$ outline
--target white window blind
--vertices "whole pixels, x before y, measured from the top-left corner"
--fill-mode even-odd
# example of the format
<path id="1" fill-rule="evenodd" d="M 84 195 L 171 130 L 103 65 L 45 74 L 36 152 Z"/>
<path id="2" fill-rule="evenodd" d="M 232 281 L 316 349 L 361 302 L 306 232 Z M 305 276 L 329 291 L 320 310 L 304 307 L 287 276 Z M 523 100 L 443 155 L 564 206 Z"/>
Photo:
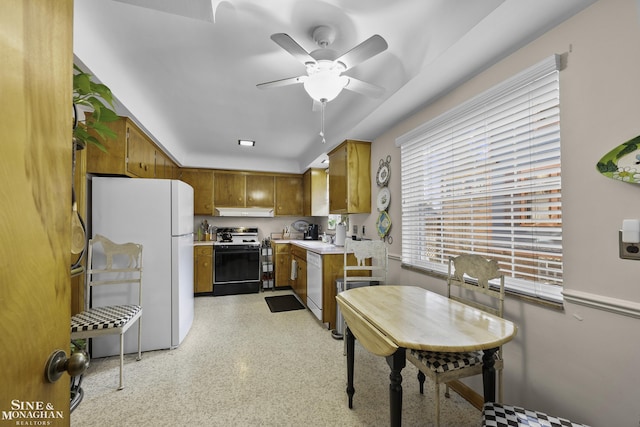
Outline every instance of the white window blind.
<path id="1" fill-rule="evenodd" d="M 505 282 L 508 290 L 558 302 L 562 302 L 562 226 L 559 97 L 559 57 L 554 55 L 505 82 L 398 138 L 396 142 L 401 148 L 402 226 L 402 263 L 430 271 L 445 273 L 449 257 L 467 253 L 473 253 L 496 259 L 505 275 Z"/>

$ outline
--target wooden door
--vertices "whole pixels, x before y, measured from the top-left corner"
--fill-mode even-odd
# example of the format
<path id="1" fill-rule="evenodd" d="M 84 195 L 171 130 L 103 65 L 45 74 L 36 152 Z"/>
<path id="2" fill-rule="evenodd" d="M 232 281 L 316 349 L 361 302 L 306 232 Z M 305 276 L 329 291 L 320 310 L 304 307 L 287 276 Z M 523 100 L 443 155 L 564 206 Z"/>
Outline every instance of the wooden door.
<path id="1" fill-rule="evenodd" d="M 302 194 L 303 190 L 303 181 L 302 176 L 278 176 L 276 179 L 276 215 L 303 215 L 303 198 Z"/>
<path id="2" fill-rule="evenodd" d="M 245 194 L 246 189 L 245 184 L 245 176 L 238 173 L 216 172 L 214 178 L 214 207 L 245 207 Z"/>
<path id="3" fill-rule="evenodd" d="M 213 246 L 194 246 L 194 293 L 209 293 L 213 291 Z"/>
<path id="4" fill-rule="evenodd" d="M 0 114 L 3 141 L 0 145 L 0 188 L 2 236 L 0 244 L 0 333 L 2 339 L 1 353 L 3 361 L 0 394 L 0 410 L 4 416 L 19 407 L 40 406 L 52 411 L 51 425 L 68 426 L 70 397 L 69 377 L 66 373 L 55 383 L 45 381 L 44 366 L 53 351 L 60 348 L 68 354 L 70 349 L 71 171 L 71 145 L 72 44 L 72 0 L 42 1 L 6 0 L 3 4 L 0 19 L 4 42 L 0 43 L 2 66 Z M 30 425 L 41 420 L 18 416 L 10 421 L 2 420 L 9 425 Z"/>
<path id="5" fill-rule="evenodd" d="M 137 127 L 130 123 L 127 123 L 127 147 L 128 159 L 127 168 L 128 172 L 138 177 L 145 178 L 151 178 L 155 177 L 155 150 L 147 138 Z"/>
<path id="6" fill-rule="evenodd" d="M 212 170 L 202 169 L 180 169 L 180 178 L 179 179 L 192 186 L 194 190 L 194 215 L 213 215 L 213 187 L 214 175 Z"/>
<path id="7" fill-rule="evenodd" d="M 264 175 L 255 175 L 251 174 L 246 176 L 246 207 L 258 207 L 273 208 L 275 205 L 275 195 L 274 176 Z"/>
<path id="8" fill-rule="evenodd" d="M 329 213 L 347 213 L 347 149 L 344 145 L 329 154 Z"/>

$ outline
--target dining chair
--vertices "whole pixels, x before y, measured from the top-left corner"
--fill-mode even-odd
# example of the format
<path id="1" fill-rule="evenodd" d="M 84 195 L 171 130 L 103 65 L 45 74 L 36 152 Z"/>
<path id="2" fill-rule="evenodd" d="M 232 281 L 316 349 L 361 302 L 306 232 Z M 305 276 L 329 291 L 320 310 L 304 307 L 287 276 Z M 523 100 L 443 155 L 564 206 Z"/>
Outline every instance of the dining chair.
<path id="1" fill-rule="evenodd" d="M 124 335 L 131 326 L 138 321 L 138 351 L 137 360 L 141 360 L 141 318 L 143 310 L 141 305 L 142 295 L 142 245 L 134 243 L 117 244 L 100 235 L 96 235 L 88 244 L 85 298 L 85 310 L 71 317 L 71 340 L 88 339 L 106 335 L 119 334 L 120 338 L 120 373 L 118 390 L 123 389 L 124 342 Z M 103 306 L 91 306 L 91 295 L 92 289 L 97 286 L 118 286 L 117 290 L 125 300 L 131 291 L 138 304 L 127 304 Z M 136 289 L 128 289 L 134 285 Z"/>
<path id="2" fill-rule="evenodd" d="M 382 282 L 386 281 L 388 264 L 387 248 L 383 240 L 363 240 L 359 241 L 351 240 L 345 240 L 343 264 L 343 271 L 344 289 L 350 289 L 349 283 L 358 282 Z M 347 259 L 352 252 L 356 260 L 356 264 L 350 264 Z"/>
<path id="3" fill-rule="evenodd" d="M 488 260 L 481 256 L 473 254 L 465 254 L 449 259 L 447 282 L 447 293 L 449 298 L 503 318 L 504 294 L 504 277 L 500 272 L 496 260 Z M 427 375 L 434 383 L 435 391 L 435 425 L 439 427 L 439 417 L 440 401 L 439 385 L 443 383 L 446 385 L 445 397 L 450 397 L 448 382 L 455 380 L 481 374 L 483 365 L 482 359 L 483 351 L 459 352 L 443 352 L 412 350 L 406 354 L 407 359 L 419 369 L 418 376 L 421 395 L 424 391 L 424 383 Z M 498 400 L 502 402 L 502 374 L 503 368 L 502 351 L 501 346 L 495 354 L 495 368 L 498 372 Z M 489 284 L 490 279 L 498 279 L 498 284 L 494 286 Z M 471 280 L 466 280 L 465 275 Z"/>
<path id="4" fill-rule="evenodd" d="M 388 266 L 388 257 L 387 248 L 383 240 L 362 240 L 358 241 L 352 240 L 345 240 L 343 260 L 343 277 L 338 279 L 337 287 L 339 292 L 354 288 L 365 286 L 376 285 L 386 281 Z M 340 313 L 340 308 L 337 307 L 337 323 L 336 328 L 332 333 L 332 337 L 336 339 L 342 339 L 346 324 Z M 355 264 L 350 256 L 352 253 L 355 258 Z M 344 355 L 346 355 L 346 342 L 345 340 Z"/>
<path id="5" fill-rule="evenodd" d="M 543 412 L 523 408 L 518 406 L 506 405 L 492 402 L 488 402 L 484 404 L 482 412 L 482 427 L 510 427 L 514 426 L 521 427 L 539 427 L 543 426 L 572 427 L 589 427 L 589 426 L 571 421 L 565 418 L 549 415 Z"/>

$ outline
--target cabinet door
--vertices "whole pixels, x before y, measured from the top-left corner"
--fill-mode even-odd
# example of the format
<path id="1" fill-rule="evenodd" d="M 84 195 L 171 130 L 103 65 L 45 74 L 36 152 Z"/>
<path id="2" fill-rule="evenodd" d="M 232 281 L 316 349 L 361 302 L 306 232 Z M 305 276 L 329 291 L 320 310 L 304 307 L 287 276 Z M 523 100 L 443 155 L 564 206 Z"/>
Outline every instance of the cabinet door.
<path id="1" fill-rule="evenodd" d="M 264 175 L 255 175 L 251 174 L 246 176 L 246 207 L 260 207 L 273 208 L 275 205 L 275 195 L 274 176 Z"/>
<path id="2" fill-rule="evenodd" d="M 306 260 L 298 259 L 298 269 L 297 284 L 297 288 L 296 292 L 305 306 L 307 305 L 307 264 Z"/>
<path id="3" fill-rule="evenodd" d="M 209 293 L 213 291 L 213 248 L 209 246 L 196 246 L 194 249 L 194 293 Z"/>
<path id="4" fill-rule="evenodd" d="M 213 215 L 213 183 L 214 175 L 212 170 L 202 169 L 181 169 L 180 171 L 179 178 L 193 187 L 194 191 L 194 214 L 199 215 Z"/>
<path id="5" fill-rule="evenodd" d="M 118 175 L 123 176 L 128 175 L 126 168 L 127 146 L 127 141 L 126 130 L 128 126 L 126 118 L 120 117 L 119 119 L 108 124 L 109 128 L 116 132 L 117 136 L 115 139 L 107 139 L 101 142 L 106 149 L 106 153 L 92 144 L 88 144 L 85 150 L 87 158 L 87 173 Z M 100 139 L 94 131 L 90 132 L 96 138 Z M 92 113 L 85 113 L 90 116 Z"/>
<path id="6" fill-rule="evenodd" d="M 329 154 L 329 211 L 332 213 L 347 213 L 347 152 L 346 145 Z"/>
<path id="7" fill-rule="evenodd" d="M 327 173 L 325 169 L 308 169 L 303 176 L 303 216 L 326 216 L 329 214 L 328 201 L 328 191 Z"/>
<path id="8" fill-rule="evenodd" d="M 214 178 L 214 207 L 245 207 L 245 176 L 241 174 L 222 172 L 216 172 Z"/>
<path id="9" fill-rule="evenodd" d="M 155 178 L 155 148 L 143 133 L 130 124 L 127 127 L 127 171 L 135 176 L 143 178 Z"/>
<path id="10" fill-rule="evenodd" d="M 279 176 L 275 178 L 276 186 L 276 215 L 303 215 L 302 198 L 302 185 L 303 181 L 302 176 Z"/>
<path id="11" fill-rule="evenodd" d="M 274 251 L 275 284 L 276 287 L 283 287 L 291 285 L 290 281 L 291 275 L 291 255 L 288 251 L 278 250 L 280 246 L 289 246 L 288 245 L 276 245 L 276 249 Z"/>

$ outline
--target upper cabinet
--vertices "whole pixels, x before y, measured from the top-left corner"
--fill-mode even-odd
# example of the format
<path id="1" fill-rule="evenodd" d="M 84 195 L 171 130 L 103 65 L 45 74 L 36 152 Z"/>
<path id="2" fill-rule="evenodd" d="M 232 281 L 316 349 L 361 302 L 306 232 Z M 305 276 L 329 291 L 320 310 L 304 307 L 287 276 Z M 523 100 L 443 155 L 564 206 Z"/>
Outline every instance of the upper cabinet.
<path id="1" fill-rule="evenodd" d="M 326 216 L 329 214 L 328 195 L 328 188 L 327 171 L 324 169 L 308 169 L 303 176 L 303 216 Z"/>
<path id="2" fill-rule="evenodd" d="M 329 153 L 329 212 L 333 214 L 346 214 L 371 213 L 371 169 L 370 155 L 371 151 L 370 142 L 353 140 L 347 140 Z"/>
<path id="3" fill-rule="evenodd" d="M 207 169 L 195 169 L 181 168 L 178 174 L 178 178 L 192 186 L 194 190 L 194 215 L 213 215 L 214 211 L 213 191 L 214 174 L 213 170 Z"/>
<path id="4" fill-rule="evenodd" d="M 258 207 L 273 208 L 275 201 L 274 175 L 270 175 L 256 174 L 243 172 L 221 171 L 215 171 L 214 182 L 214 207 Z"/>
<path id="5" fill-rule="evenodd" d="M 245 207 L 246 192 L 245 185 L 245 177 L 242 173 L 215 171 L 214 178 L 214 203 L 215 207 Z"/>
<path id="6" fill-rule="evenodd" d="M 121 117 L 108 125 L 117 133 L 116 139 L 109 139 L 103 142 L 106 152 L 102 151 L 92 144 L 87 145 L 87 173 L 115 175 L 119 175 L 142 178 L 172 178 L 176 165 L 152 141 L 141 129 L 127 117 Z M 171 176 L 167 176 L 167 170 L 171 171 Z"/>
<path id="7" fill-rule="evenodd" d="M 273 208 L 275 204 L 275 185 L 274 176 L 255 174 L 246 175 L 246 207 L 256 207 Z"/>
<path id="8" fill-rule="evenodd" d="M 284 175 L 275 177 L 276 199 L 276 209 L 275 214 L 285 216 L 303 215 L 303 178 L 299 175 Z"/>

